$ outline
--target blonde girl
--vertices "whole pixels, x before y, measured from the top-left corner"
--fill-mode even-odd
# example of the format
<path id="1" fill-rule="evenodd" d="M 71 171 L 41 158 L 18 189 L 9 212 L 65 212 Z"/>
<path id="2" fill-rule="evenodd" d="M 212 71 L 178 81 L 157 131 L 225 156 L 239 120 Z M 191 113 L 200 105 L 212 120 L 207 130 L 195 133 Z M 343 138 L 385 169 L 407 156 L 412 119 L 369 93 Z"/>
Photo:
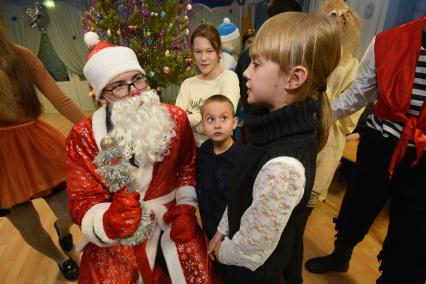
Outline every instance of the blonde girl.
<path id="1" fill-rule="evenodd" d="M 323 15 L 296 13 L 282 13 L 271 18 L 261 27 L 254 41 L 251 51 L 252 63 L 243 74 L 247 78 L 248 96 L 248 103 L 261 106 L 259 110 L 249 115 L 246 119 L 250 140 L 242 156 L 241 164 L 236 166 L 236 170 L 232 179 L 230 201 L 209 248 L 211 257 L 226 265 L 224 276 L 224 283 L 277 283 L 283 274 L 286 283 L 301 283 L 301 257 L 303 253 L 303 232 L 306 219 L 307 203 L 314 182 L 316 154 L 325 144 L 331 122 L 330 106 L 325 93 L 327 78 L 340 61 L 340 40 L 336 22 Z"/>

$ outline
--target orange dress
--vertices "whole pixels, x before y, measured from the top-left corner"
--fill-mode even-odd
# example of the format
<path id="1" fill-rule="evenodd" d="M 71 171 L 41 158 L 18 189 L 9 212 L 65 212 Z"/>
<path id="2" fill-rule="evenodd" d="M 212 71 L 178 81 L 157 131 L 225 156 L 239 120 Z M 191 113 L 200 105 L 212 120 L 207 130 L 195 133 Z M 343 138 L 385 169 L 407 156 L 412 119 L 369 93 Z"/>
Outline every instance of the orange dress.
<path id="1" fill-rule="evenodd" d="M 19 78 L 10 78 L 14 97 L 16 104 L 14 111 L 15 116 L 13 121 L 0 121 L 0 209 L 6 209 L 37 197 L 49 195 L 55 187 L 62 182 L 66 181 L 68 173 L 63 161 L 65 154 L 64 144 L 65 138 L 61 133 L 51 126 L 35 117 L 28 115 L 22 102 L 21 90 L 19 86 Z M 60 113 L 75 123 L 84 119 L 86 117 L 76 106 L 59 88 L 37 57 L 26 48 L 18 46 L 19 58 L 29 66 L 34 85 L 44 94 Z M 0 118 L 4 116 L 0 112 Z"/>

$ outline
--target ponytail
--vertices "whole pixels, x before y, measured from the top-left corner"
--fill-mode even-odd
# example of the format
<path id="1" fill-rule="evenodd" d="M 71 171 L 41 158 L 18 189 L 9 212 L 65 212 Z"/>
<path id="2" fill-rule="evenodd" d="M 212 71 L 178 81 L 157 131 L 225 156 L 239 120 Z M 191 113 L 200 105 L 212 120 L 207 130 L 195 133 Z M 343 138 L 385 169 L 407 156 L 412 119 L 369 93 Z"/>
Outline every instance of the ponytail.
<path id="1" fill-rule="evenodd" d="M 318 99 L 319 101 L 319 115 L 318 119 L 320 123 L 320 126 L 318 130 L 317 135 L 318 147 L 317 152 L 320 152 L 324 147 L 328 139 L 329 134 L 329 130 L 333 123 L 332 112 L 330 103 L 327 95 L 325 91 L 326 90 L 320 90 Z"/>

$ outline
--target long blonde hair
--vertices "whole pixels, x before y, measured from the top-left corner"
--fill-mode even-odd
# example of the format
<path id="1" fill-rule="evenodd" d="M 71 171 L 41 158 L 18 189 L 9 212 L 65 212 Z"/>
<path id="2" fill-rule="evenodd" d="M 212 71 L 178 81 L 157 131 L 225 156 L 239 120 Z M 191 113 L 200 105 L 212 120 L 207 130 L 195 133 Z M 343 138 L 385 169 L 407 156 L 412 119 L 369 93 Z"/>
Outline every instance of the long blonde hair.
<path id="1" fill-rule="evenodd" d="M 342 56 L 341 60 L 344 61 L 356 55 L 356 52 L 359 46 L 361 27 L 362 29 L 362 20 L 354 9 L 347 4 L 344 0 L 325 0 L 321 7 L 321 11 L 326 14 L 335 17 L 336 21 L 341 27 L 340 33 L 341 37 L 342 51 Z"/>
<path id="2" fill-rule="evenodd" d="M 3 22 L 0 19 L 0 102 L 0 122 L 13 122 L 15 114 L 16 98 L 13 92 L 10 78 L 19 78 L 18 81 L 22 96 L 22 103 L 25 109 L 26 114 L 37 117 L 41 114 L 41 104 L 36 94 L 35 88 L 33 84 L 29 68 L 26 63 L 19 59 L 18 48 L 10 39 Z"/>
<path id="3" fill-rule="evenodd" d="M 308 70 L 307 78 L 301 87 L 297 95 L 297 102 L 310 98 L 318 99 L 320 106 L 318 118 L 320 122 L 320 128 L 317 135 L 319 144 L 318 151 L 322 149 L 327 141 L 329 129 L 332 123 L 332 116 L 330 104 L 325 92 L 327 79 L 328 77 L 338 64 L 340 59 L 340 42 L 338 26 L 333 20 L 326 16 L 321 14 L 308 14 L 296 12 L 289 12 L 276 15 L 265 22 L 261 27 L 256 36 L 253 44 L 251 48 L 251 57 L 261 56 L 268 60 L 279 64 L 282 72 L 288 74 L 292 67 L 303 66 Z"/>

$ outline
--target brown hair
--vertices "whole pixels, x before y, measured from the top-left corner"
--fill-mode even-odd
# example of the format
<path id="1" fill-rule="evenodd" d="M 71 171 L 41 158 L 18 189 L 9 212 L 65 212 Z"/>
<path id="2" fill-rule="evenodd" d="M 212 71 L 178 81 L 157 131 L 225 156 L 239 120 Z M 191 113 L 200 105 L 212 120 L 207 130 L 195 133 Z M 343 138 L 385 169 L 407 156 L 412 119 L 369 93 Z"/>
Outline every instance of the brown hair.
<path id="1" fill-rule="evenodd" d="M 299 66 L 304 66 L 308 71 L 307 78 L 301 87 L 297 95 L 297 101 L 301 101 L 307 98 L 311 98 L 318 99 L 320 106 L 319 116 L 320 128 L 317 135 L 319 144 L 318 151 L 322 149 L 327 141 L 329 129 L 332 123 L 332 116 L 330 104 L 325 92 L 328 77 L 339 63 L 341 54 L 340 49 L 340 43 L 339 30 L 336 22 L 325 15 L 321 14 L 309 14 L 294 12 L 289 12 L 276 15 L 265 22 L 261 27 L 256 36 L 253 44 L 251 48 L 251 57 L 262 56 L 269 60 L 279 64 L 282 72 L 286 74 L 294 67 Z"/>
<path id="2" fill-rule="evenodd" d="M 40 116 L 42 108 L 41 104 L 36 94 L 35 88 L 33 84 L 30 70 L 26 63 L 19 59 L 19 53 L 18 48 L 11 40 L 2 21 L 0 19 L 0 102 L 0 113 L 2 116 L 0 119 L 3 122 L 13 121 L 15 113 L 16 101 L 11 85 L 10 78 L 19 78 L 19 85 L 22 96 L 22 103 L 27 114 L 36 117 Z"/>
<path id="3" fill-rule="evenodd" d="M 254 29 L 249 29 L 243 34 L 242 41 L 242 47 L 244 48 L 245 43 L 250 37 L 254 37 L 256 34 L 256 30 Z"/>
<path id="4" fill-rule="evenodd" d="M 235 116 L 234 106 L 232 102 L 229 98 L 225 96 L 220 94 L 216 94 L 216 95 L 211 96 L 205 100 L 201 108 L 200 113 L 201 111 L 201 116 L 203 116 L 205 109 L 205 108 L 209 103 L 214 102 L 222 102 L 228 104 L 232 110 L 232 114 L 234 118 Z"/>
<path id="5" fill-rule="evenodd" d="M 213 25 L 206 23 L 202 23 L 192 32 L 190 42 L 191 50 L 193 54 L 194 48 L 194 41 L 196 37 L 202 37 L 207 39 L 215 50 L 218 55 L 219 56 L 220 56 L 222 47 L 220 36 L 218 30 Z"/>

